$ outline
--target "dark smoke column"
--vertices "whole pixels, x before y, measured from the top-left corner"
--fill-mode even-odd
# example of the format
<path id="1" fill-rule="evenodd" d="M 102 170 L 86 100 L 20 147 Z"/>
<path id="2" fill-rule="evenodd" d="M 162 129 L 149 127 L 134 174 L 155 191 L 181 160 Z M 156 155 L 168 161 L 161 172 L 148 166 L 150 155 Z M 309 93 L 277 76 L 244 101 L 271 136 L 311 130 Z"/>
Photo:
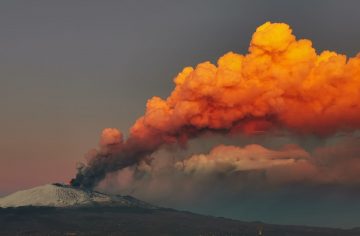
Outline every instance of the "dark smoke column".
<path id="1" fill-rule="evenodd" d="M 162 143 L 159 138 L 155 139 L 151 142 L 143 142 L 142 140 L 135 138 L 130 138 L 124 143 L 122 135 L 119 130 L 112 128 L 106 128 L 102 132 L 98 150 L 89 157 L 89 161 L 86 165 L 82 164 L 78 167 L 78 171 L 75 178 L 71 179 L 70 183 L 72 186 L 87 189 L 93 189 L 102 180 L 107 176 L 105 175 L 138 163 L 157 149 Z"/>

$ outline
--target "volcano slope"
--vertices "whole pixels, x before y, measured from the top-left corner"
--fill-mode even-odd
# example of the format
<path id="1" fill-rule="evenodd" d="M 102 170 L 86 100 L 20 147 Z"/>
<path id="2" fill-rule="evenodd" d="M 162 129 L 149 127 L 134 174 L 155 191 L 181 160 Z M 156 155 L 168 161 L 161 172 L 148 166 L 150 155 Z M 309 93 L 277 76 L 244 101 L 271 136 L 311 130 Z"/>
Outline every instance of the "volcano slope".
<path id="1" fill-rule="evenodd" d="M 263 235 L 270 236 L 360 236 L 360 230 L 356 229 L 351 230 L 298 226 L 285 226 L 265 224 L 258 222 L 243 222 L 219 217 L 207 216 L 181 211 L 153 206 L 129 196 L 110 195 L 102 193 L 75 188 L 59 184 L 41 186 L 28 190 L 20 191 L 0 199 L 0 235 L 235 235 L 250 236 L 257 235 L 259 228 L 263 228 Z"/>

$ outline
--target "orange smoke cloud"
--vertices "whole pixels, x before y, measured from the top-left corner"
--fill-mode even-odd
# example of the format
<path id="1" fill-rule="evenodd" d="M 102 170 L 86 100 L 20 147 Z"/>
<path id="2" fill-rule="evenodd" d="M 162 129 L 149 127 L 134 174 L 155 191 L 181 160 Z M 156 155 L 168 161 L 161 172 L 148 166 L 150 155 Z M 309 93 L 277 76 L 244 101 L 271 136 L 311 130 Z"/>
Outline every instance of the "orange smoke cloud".
<path id="1" fill-rule="evenodd" d="M 189 139 L 199 136 L 204 131 L 209 131 L 226 133 L 239 132 L 251 133 L 264 132 L 277 127 L 304 134 L 329 135 L 338 131 L 351 131 L 360 127 L 360 54 L 353 58 L 348 59 L 343 55 L 328 51 L 317 54 L 310 41 L 305 39 L 297 40 L 288 24 L 268 22 L 257 28 L 252 37 L 248 54 L 244 55 L 230 52 L 219 58 L 217 65 L 207 62 L 201 63 L 194 68 L 187 67 L 174 79 L 175 88 L 168 98 L 152 97 L 147 103 L 145 115 L 139 118 L 130 130 L 129 138 L 123 143 L 121 132 L 105 129 L 102 138 L 102 143 L 106 145 L 118 142 L 122 143 L 110 155 L 104 156 L 100 153 L 89 162 L 87 166 L 81 169 L 73 183 L 80 186 L 93 187 L 110 172 L 138 163 L 163 145 L 172 143 L 183 144 Z"/>
<path id="2" fill-rule="evenodd" d="M 123 136 L 121 132 L 118 129 L 114 128 L 107 128 L 103 130 L 101 134 L 100 145 L 101 146 L 115 145 L 122 144 L 123 142 Z"/>
<path id="3" fill-rule="evenodd" d="M 131 129 L 131 137 L 145 138 L 149 135 L 159 134 L 163 138 L 180 133 L 184 127 L 193 127 L 198 130 L 203 129 L 232 129 L 238 123 L 244 121 L 243 125 L 252 120 L 269 121 L 288 129 L 303 133 L 312 133 L 326 135 L 341 129 L 352 129 L 360 127 L 360 108 L 358 103 L 360 99 L 360 55 L 347 60 L 346 56 L 329 51 L 325 51 L 317 55 L 310 40 L 303 39 L 297 40 L 287 24 L 267 22 L 258 28 L 252 38 L 248 54 L 244 55 L 230 52 L 221 57 L 216 65 L 209 62 L 201 63 L 194 68 L 186 67 L 174 80 L 176 86 L 170 96 L 164 100 L 158 97 L 154 97 L 148 101 L 145 115 L 139 119 Z"/>

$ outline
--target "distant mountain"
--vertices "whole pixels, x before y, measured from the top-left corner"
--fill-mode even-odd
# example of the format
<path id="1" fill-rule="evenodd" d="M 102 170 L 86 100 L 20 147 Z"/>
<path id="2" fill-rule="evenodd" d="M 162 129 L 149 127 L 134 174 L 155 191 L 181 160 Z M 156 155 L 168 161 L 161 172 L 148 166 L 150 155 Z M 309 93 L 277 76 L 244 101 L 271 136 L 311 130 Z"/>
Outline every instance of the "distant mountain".
<path id="1" fill-rule="evenodd" d="M 0 198 L 0 207 L 4 208 L 9 207 L 32 206 L 61 207 L 76 207 L 105 205 L 110 206 L 140 207 L 145 208 L 153 208 L 156 207 L 134 198 L 130 196 L 110 195 L 94 191 L 71 187 L 72 186 L 56 183 L 54 184 L 48 184 L 16 192 L 7 196 Z"/>
<path id="2" fill-rule="evenodd" d="M 360 229 L 347 230 L 315 227 L 271 225 L 258 222 L 245 222 L 218 217 L 207 216 L 171 209 L 157 207 L 128 196 L 112 195 L 76 188 L 61 184 L 49 184 L 14 193 L 0 199 L 0 235 L 121 235 L 131 236 L 144 235 L 148 236 L 171 235 L 185 236 L 200 235 L 216 236 L 229 235 L 254 236 L 258 235 L 267 236 L 360 236 Z"/>

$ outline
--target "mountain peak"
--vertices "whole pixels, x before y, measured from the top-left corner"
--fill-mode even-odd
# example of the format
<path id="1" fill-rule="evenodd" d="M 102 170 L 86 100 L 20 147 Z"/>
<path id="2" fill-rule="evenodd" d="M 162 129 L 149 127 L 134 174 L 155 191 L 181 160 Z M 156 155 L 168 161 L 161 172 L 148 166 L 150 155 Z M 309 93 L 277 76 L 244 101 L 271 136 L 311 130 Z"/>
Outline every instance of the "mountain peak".
<path id="1" fill-rule="evenodd" d="M 74 207 L 98 205 L 115 206 L 135 207 L 150 208 L 155 208 L 155 207 L 130 196 L 112 195 L 95 191 L 73 187 L 72 186 L 60 183 L 55 183 L 35 187 L 30 189 L 18 191 L 7 196 L 0 198 L 0 207 L 6 208 L 7 207 L 34 206 L 66 207 Z"/>

